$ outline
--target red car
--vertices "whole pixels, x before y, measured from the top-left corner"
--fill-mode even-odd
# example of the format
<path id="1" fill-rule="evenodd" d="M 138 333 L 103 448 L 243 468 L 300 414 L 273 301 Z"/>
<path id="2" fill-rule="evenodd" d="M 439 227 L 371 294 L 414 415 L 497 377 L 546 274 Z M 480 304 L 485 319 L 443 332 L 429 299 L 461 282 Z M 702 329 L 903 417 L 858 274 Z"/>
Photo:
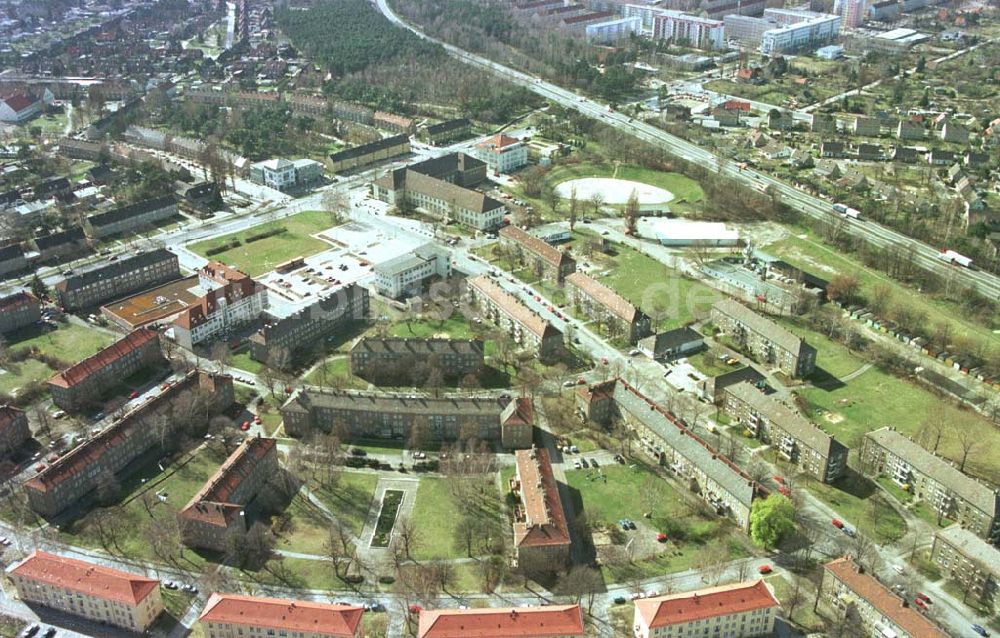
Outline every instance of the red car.
<path id="1" fill-rule="evenodd" d="M 42 472 L 47 467 L 43 464 L 39 464 L 35 466 L 36 471 L 38 472 Z"/>
<path id="2" fill-rule="evenodd" d="M 608 363 L 608 359 L 607 357 L 603 357 L 601 358 L 601 362 L 603 365 L 607 365 Z"/>
<path id="3" fill-rule="evenodd" d="M 771 573 L 773 571 L 770 565 L 760 565 L 762 566 L 758 567 L 758 572 L 763 575 Z"/>
<path id="4" fill-rule="evenodd" d="M 839 529 L 843 529 L 844 525 L 843 522 L 838 519 L 835 518 L 831 521 L 833 525 L 834 526 Z"/>
<path id="5" fill-rule="evenodd" d="M 923 599 L 918 598 L 914 600 L 914 603 L 918 610 L 922 611 L 926 611 L 927 610 L 927 606 Z"/>
<path id="6" fill-rule="evenodd" d="M 285 388 L 285 392 L 286 394 L 290 394 L 293 392 L 293 388 L 290 386 L 286 386 Z"/>
<path id="7" fill-rule="evenodd" d="M 925 594 L 921 593 L 917 593 L 915 597 L 918 601 L 921 601 L 928 604 L 932 604 L 932 602 L 930 598 Z"/>
<path id="8" fill-rule="evenodd" d="M 132 391 L 129 395 L 129 399 L 135 399 L 139 397 L 139 393 L 136 391 Z"/>
<path id="9" fill-rule="evenodd" d="M 161 391 L 163 391 L 167 390 L 170 386 L 170 384 L 168 383 L 163 383 L 161 386 Z"/>
<path id="10" fill-rule="evenodd" d="M 416 604 L 410 604 L 408 609 L 410 613 L 419 613 L 422 611 L 422 607 Z"/>
<path id="11" fill-rule="evenodd" d="M 582 378 L 578 378 L 577 383 L 577 385 L 585 385 L 586 383 L 585 379 L 581 377 Z"/>
<path id="12" fill-rule="evenodd" d="M 773 475 L 772 477 L 775 482 L 779 483 L 783 483 L 784 480 L 782 476 L 777 475 Z"/>
<path id="13" fill-rule="evenodd" d="M 249 429 L 250 425 L 249 421 L 244 421 L 240 427 L 241 430 L 246 431 Z"/>
<path id="14" fill-rule="evenodd" d="M 668 539 L 667 535 L 664 533 L 659 533 L 657 536 L 657 541 L 660 543 L 665 543 Z"/>

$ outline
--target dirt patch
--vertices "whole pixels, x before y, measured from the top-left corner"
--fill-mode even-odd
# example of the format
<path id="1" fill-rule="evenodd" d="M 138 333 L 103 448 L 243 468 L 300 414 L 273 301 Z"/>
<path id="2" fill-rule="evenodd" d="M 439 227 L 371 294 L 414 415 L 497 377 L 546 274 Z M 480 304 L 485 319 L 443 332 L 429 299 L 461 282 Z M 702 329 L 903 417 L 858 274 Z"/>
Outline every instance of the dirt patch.
<path id="1" fill-rule="evenodd" d="M 844 419 L 843 415 L 833 412 L 827 412 L 824 416 L 825 420 L 832 424 L 837 424 L 841 423 Z"/>

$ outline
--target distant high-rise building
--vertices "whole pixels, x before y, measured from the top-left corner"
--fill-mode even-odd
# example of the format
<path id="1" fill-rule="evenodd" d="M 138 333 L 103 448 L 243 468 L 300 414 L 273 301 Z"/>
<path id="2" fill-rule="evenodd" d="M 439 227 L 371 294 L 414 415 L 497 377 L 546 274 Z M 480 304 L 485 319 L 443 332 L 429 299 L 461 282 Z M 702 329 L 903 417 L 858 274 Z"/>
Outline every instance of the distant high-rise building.
<path id="1" fill-rule="evenodd" d="M 865 18 L 866 0 L 840 0 L 839 6 L 835 6 L 835 13 L 839 13 L 843 19 L 843 25 L 847 28 L 855 28 L 863 24 Z"/>

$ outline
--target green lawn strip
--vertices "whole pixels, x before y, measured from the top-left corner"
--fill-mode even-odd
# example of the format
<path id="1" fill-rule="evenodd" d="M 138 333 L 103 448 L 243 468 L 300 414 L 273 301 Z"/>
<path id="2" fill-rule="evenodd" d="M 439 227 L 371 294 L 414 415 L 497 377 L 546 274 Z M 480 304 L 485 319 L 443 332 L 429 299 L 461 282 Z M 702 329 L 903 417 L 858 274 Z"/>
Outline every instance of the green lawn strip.
<path id="1" fill-rule="evenodd" d="M 313 494 L 322 501 L 338 520 L 347 525 L 355 535 L 360 535 L 374 495 L 378 480 L 378 475 L 369 473 L 343 471 L 338 474 L 336 482 L 330 487 L 316 486 L 312 488 Z"/>
<path id="2" fill-rule="evenodd" d="M 182 590 L 178 589 L 173 590 L 163 587 L 161 590 L 161 599 L 168 614 L 176 619 L 182 618 L 192 603 L 193 595 Z"/>
<path id="3" fill-rule="evenodd" d="M 990 615 L 995 612 L 992 608 L 984 605 L 972 595 L 968 595 L 968 589 L 959 583 L 952 580 L 946 580 L 942 585 L 942 589 L 950 595 L 956 600 L 963 603 L 977 613 L 983 615 Z"/>
<path id="4" fill-rule="evenodd" d="M 330 244 L 310 236 L 333 226 L 329 214 L 323 211 L 306 211 L 289 217 L 246 230 L 192 244 L 189 248 L 198 254 L 220 262 L 236 266 L 251 276 L 258 276 L 271 270 L 280 263 L 299 256 L 308 256 L 329 248 Z M 285 232 L 249 243 L 245 241 L 247 236 L 261 233 L 275 227 L 285 228 Z M 225 245 L 236 238 L 241 242 L 240 246 L 208 256 L 208 250 Z"/>
<path id="5" fill-rule="evenodd" d="M 455 533 L 464 515 L 474 510 L 477 517 L 486 517 L 496 521 L 501 520 L 503 503 L 494 486 L 494 475 L 484 477 L 447 479 L 431 477 L 421 478 L 411 518 L 421 535 L 421 541 L 413 557 L 418 560 L 428 560 L 467 557 L 467 551 Z M 449 485 L 454 481 L 474 482 L 476 486 L 463 489 L 463 493 L 474 495 L 469 502 L 461 502 Z"/>
<path id="6" fill-rule="evenodd" d="M 857 274 L 863 292 L 870 296 L 876 284 L 886 285 L 891 292 L 893 302 L 905 302 L 908 307 L 927 314 L 926 325 L 934 325 L 943 322 L 949 322 L 953 325 L 955 335 L 968 335 L 992 341 L 996 339 L 990 329 L 1000 327 L 1000 318 L 995 318 L 993 327 L 988 327 L 963 319 L 963 313 L 957 305 L 912 289 L 883 274 L 868 268 L 852 256 L 843 254 L 825 244 L 807 231 L 805 237 L 791 236 L 763 247 L 763 251 L 781 258 L 796 266 L 819 276 L 828 278 L 837 273 Z"/>
<path id="7" fill-rule="evenodd" d="M 837 378 L 847 375 L 855 371 L 866 363 L 864 359 L 849 350 L 839 343 L 830 340 L 824 335 L 807 326 L 804 321 L 790 318 L 779 318 L 778 323 L 797 336 L 803 339 L 818 349 L 816 364 L 819 368 Z"/>
<path id="8" fill-rule="evenodd" d="M 15 350 L 36 347 L 44 354 L 74 363 L 92 355 L 110 344 L 115 340 L 115 336 L 94 328 L 73 323 L 59 324 L 58 329 L 43 333 L 33 329 L 28 332 L 24 332 L 24 338 L 19 339 L 20 335 L 12 335 L 12 340 L 7 344 L 11 350 Z"/>
<path id="9" fill-rule="evenodd" d="M 269 561 L 265 567 L 257 571 L 236 570 L 236 575 L 239 579 L 251 584 L 275 585 L 299 589 L 343 590 L 351 586 L 337 578 L 329 561 L 296 558 L 290 557 L 279 557 Z"/>
<path id="10" fill-rule="evenodd" d="M 732 366 L 721 360 L 716 356 L 707 351 L 703 351 L 687 356 L 688 361 L 698 370 L 709 377 L 713 377 L 743 368 L 742 364 Z"/>
<path id="11" fill-rule="evenodd" d="M 844 522 L 855 526 L 864 533 L 872 535 L 879 541 L 896 541 L 905 534 L 907 527 L 905 520 L 888 503 L 878 492 L 874 483 L 855 474 L 851 474 L 832 484 L 826 484 L 807 478 L 800 479 L 800 484 L 844 518 Z"/>
<path id="12" fill-rule="evenodd" d="M 305 554 L 326 555 L 325 545 L 328 539 L 331 522 L 327 516 L 300 492 L 293 499 L 285 511 L 290 520 L 289 527 L 280 534 L 277 544 L 276 549 Z"/>
<path id="13" fill-rule="evenodd" d="M 899 487 L 890 477 L 881 476 L 876 479 L 876 482 L 899 502 L 904 505 L 911 502 L 913 498 L 913 495 Z"/>
<path id="14" fill-rule="evenodd" d="M 929 550 L 920 550 L 908 558 L 908 562 L 914 566 L 920 574 L 929 580 L 935 582 L 941 580 L 942 574 L 939 567 L 929 559 Z"/>
<path id="15" fill-rule="evenodd" d="M 390 331 L 391 336 L 403 338 L 418 338 L 441 337 L 457 339 L 468 339 L 474 336 L 469 322 L 459 312 L 455 312 L 443 320 L 425 318 L 408 321 L 402 321 L 393 325 Z"/>
<path id="16" fill-rule="evenodd" d="M 56 371 L 48 367 L 45 363 L 32 359 L 28 359 L 21 362 L 11 363 L 0 369 L 5 370 L 0 376 L 0 393 L 11 394 L 30 383 L 44 381 L 50 378 Z"/>
<path id="17" fill-rule="evenodd" d="M 228 365 L 255 375 L 261 372 L 264 368 L 263 364 L 251 358 L 249 351 L 235 354 L 231 356 Z"/>
<path id="18" fill-rule="evenodd" d="M 813 606 L 807 603 L 812 601 L 812 593 L 805 595 L 806 602 L 798 604 L 791 619 L 794 623 L 813 632 L 821 632 L 825 627 L 826 621 L 817 615 L 813 610 Z M 776 599 L 785 604 L 793 592 L 793 586 L 782 575 L 772 575 L 765 579 L 773 589 Z"/>

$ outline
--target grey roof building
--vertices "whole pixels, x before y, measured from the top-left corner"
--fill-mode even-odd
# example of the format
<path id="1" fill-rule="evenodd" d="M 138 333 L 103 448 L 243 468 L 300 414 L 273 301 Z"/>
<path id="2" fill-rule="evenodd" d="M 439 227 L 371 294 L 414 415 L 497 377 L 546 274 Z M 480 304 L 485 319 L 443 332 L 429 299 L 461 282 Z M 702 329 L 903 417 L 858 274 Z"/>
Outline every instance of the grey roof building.
<path id="1" fill-rule="evenodd" d="M 176 278 L 180 276 L 178 256 L 165 249 L 157 249 L 102 265 L 72 276 L 56 284 L 55 289 L 61 304 L 68 309 L 93 307 L 111 299 L 144 289 Z"/>
<path id="2" fill-rule="evenodd" d="M 117 234 L 132 232 L 177 214 L 177 206 L 173 194 L 146 200 L 87 217 L 84 223 L 89 235 L 94 238 L 101 238 Z"/>
<path id="3" fill-rule="evenodd" d="M 778 324 L 731 299 L 723 299 L 713 305 L 711 315 L 713 323 L 736 342 L 739 346 L 762 362 L 775 365 L 784 373 L 795 378 L 808 376 L 815 369 L 816 349 Z"/>
<path id="4" fill-rule="evenodd" d="M 640 340 L 637 348 L 651 358 L 658 360 L 667 359 L 688 354 L 697 350 L 704 346 L 704 336 L 689 326 L 685 326 L 653 335 Z"/>
<path id="5" fill-rule="evenodd" d="M 411 385 L 414 374 L 425 376 L 431 367 L 437 367 L 445 378 L 459 378 L 468 374 L 479 374 L 484 366 L 484 342 L 479 339 L 448 339 L 442 338 L 420 339 L 396 338 L 366 338 L 357 342 L 350 352 L 350 364 L 352 373 L 375 382 L 400 381 L 399 385 Z"/>
<path id="6" fill-rule="evenodd" d="M 975 534 L 957 524 L 936 532 L 932 547 L 930 558 L 940 569 L 947 578 L 960 584 L 964 591 L 983 604 L 990 606 L 995 603 L 1000 585 L 1000 550 Z"/>

